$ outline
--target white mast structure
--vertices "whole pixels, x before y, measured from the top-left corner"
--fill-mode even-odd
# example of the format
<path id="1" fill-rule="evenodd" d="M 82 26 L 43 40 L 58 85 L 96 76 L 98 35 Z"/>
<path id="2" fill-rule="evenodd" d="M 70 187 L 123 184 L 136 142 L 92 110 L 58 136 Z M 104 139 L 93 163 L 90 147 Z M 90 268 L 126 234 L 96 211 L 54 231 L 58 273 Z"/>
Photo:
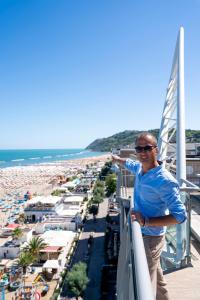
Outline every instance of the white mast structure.
<path id="1" fill-rule="evenodd" d="M 159 154 L 158 159 L 165 163 L 167 159 L 167 153 L 168 147 L 176 131 L 176 147 L 175 156 L 170 157 L 172 164 L 176 159 L 176 178 L 180 185 L 181 186 L 186 178 L 186 161 L 185 138 L 185 106 L 184 83 L 184 30 L 181 26 L 178 36 L 174 56 L 171 73 L 167 89 L 166 98 L 163 111 L 160 130 L 158 144 L 159 150 Z"/>
<path id="2" fill-rule="evenodd" d="M 176 162 L 176 178 L 181 188 L 185 187 L 186 177 L 186 168 L 185 123 L 185 106 L 184 83 L 184 31 L 183 27 L 181 27 L 178 35 L 173 61 L 171 73 L 167 90 L 163 113 L 162 116 L 161 124 L 158 142 L 159 152 L 158 159 L 162 161 L 165 165 L 167 159 L 172 162 L 169 166 L 171 166 Z M 186 234 L 186 223 L 176 226 L 176 259 L 177 265 L 184 258 L 186 251 L 186 243 L 187 239 Z M 175 148 L 175 154 L 170 157 L 167 157 L 167 152 L 171 141 L 175 134 L 176 132 L 176 146 L 170 146 Z M 181 193 L 181 198 L 184 203 L 185 201 L 186 193 Z"/>

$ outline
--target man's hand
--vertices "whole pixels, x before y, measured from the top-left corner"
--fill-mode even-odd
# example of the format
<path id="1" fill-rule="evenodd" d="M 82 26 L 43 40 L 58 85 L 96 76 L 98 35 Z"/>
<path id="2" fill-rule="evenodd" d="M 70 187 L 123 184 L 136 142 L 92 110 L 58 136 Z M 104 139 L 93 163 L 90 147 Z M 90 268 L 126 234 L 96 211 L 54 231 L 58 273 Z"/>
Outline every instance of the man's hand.
<path id="1" fill-rule="evenodd" d="M 120 158 L 119 156 L 115 155 L 111 155 L 112 161 L 113 164 L 118 163 L 118 162 Z"/>
<path id="2" fill-rule="evenodd" d="M 123 166 L 126 160 L 127 159 L 124 159 L 116 155 L 112 155 L 111 157 L 112 159 L 112 163 L 115 164 L 119 164 Z"/>
<path id="3" fill-rule="evenodd" d="M 145 219 L 140 212 L 131 211 L 131 217 L 132 223 L 134 221 L 138 221 L 140 225 L 140 226 L 144 226 L 145 222 Z"/>
<path id="4" fill-rule="evenodd" d="M 131 218 L 132 222 L 134 221 L 138 221 L 141 226 L 169 226 L 174 224 L 178 224 L 178 221 L 172 215 L 168 215 L 157 217 L 151 218 L 143 217 L 143 215 L 139 212 L 131 211 Z"/>

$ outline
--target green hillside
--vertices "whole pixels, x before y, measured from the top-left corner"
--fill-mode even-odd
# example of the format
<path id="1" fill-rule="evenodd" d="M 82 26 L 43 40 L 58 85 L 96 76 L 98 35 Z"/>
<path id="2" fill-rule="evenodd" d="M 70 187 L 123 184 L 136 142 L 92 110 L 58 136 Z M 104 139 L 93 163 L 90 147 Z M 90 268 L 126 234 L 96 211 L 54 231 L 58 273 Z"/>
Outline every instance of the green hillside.
<path id="1" fill-rule="evenodd" d="M 138 134 L 144 132 L 142 131 L 131 130 L 127 130 L 122 132 L 118 133 L 106 138 L 97 139 L 87 146 L 86 149 L 88 149 L 94 151 L 104 151 L 109 152 L 113 148 L 120 148 L 133 145 Z M 200 142 L 200 130 L 192 130 L 188 129 L 187 131 L 186 129 L 186 141 L 189 142 Z M 158 137 L 159 132 L 159 129 L 154 129 L 147 131 Z M 176 142 L 175 137 L 172 141 L 172 142 Z"/>

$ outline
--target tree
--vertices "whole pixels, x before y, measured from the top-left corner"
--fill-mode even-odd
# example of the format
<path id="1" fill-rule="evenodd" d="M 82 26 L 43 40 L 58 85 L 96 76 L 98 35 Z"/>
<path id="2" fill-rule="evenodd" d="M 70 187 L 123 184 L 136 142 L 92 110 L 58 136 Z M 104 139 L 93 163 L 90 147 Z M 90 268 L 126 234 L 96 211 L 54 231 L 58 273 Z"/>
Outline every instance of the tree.
<path id="1" fill-rule="evenodd" d="M 54 190 L 51 194 L 53 196 L 59 196 L 63 194 L 64 192 L 65 194 L 65 190 L 59 190 L 58 189 Z"/>
<path id="2" fill-rule="evenodd" d="M 93 191 L 93 195 L 97 195 L 98 193 L 103 199 L 105 195 L 104 192 L 104 188 L 100 187 L 95 187 Z"/>
<path id="3" fill-rule="evenodd" d="M 21 238 L 23 236 L 23 232 L 21 228 L 18 227 L 14 229 L 12 233 L 12 237 L 17 240 Z"/>
<path id="4" fill-rule="evenodd" d="M 70 272 L 68 273 L 67 278 L 67 282 L 69 290 L 75 295 L 76 299 L 78 299 L 83 293 L 86 288 L 89 281 L 86 272 L 87 265 L 85 263 L 79 262 L 73 266 Z"/>
<path id="5" fill-rule="evenodd" d="M 103 180 L 104 180 L 106 176 L 112 173 L 112 168 L 111 170 L 112 164 L 112 162 L 110 161 L 108 162 L 106 162 L 104 166 L 103 166 L 99 175 L 99 178 Z"/>
<path id="6" fill-rule="evenodd" d="M 95 221 L 95 218 L 98 213 L 98 206 L 94 205 L 91 205 L 89 208 L 89 213 L 92 214 L 93 214 L 93 217 Z"/>
<path id="7" fill-rule="evenodd" d="M 114 174 L 109 174 L 111 175 L 107 175 L 105 181 L 106 189 L 106 193 L 108 197 L 116 191 L 116 175 Z"/>
<path id="8" fill-rule="evenodd" d="M 92 200 L 92 204 L 97 204 L 99 207 L 99 204 L 103 202 L 103 197 L 99 194 L 94 194 Z"/>
<path id="9" fill-rule="evenodd" d="M 47 245 L 44 240 L 40 237 L 33 237 L 28 244 L 25 249 L 26 252 L 28 252 L 37 260 L 39 257 L 40 250 L 41 250 L 47 247 Z"/>
<path id="10" fill-rule="evenodd" d="M 23 274 L 26 274 L 26 270 L 28 266 L 34 262 L 35 260 L 31 253 L 27 252 L 23 252 L 25 251 L 21 252 L 17 261 L 17 263 L 21 268 L 22 266 L 23 272 Z"/>
<path id="11" fill-rule="evenodd" d="M 98 205 L 103 202 L 105 196 L 104 189 L 104 182 L 99 181 L 98 180 L 95 184 L 93 191 L 93 197 L 91 202 L 93 203 L 91 204 L 96 204 Z"/>
<path id="12" fill-rule="evenodd" d="M 104 188 L 104 182 L 99 180 L 97 180 L 95 184 L 95 187 L 99 187 Z"/>

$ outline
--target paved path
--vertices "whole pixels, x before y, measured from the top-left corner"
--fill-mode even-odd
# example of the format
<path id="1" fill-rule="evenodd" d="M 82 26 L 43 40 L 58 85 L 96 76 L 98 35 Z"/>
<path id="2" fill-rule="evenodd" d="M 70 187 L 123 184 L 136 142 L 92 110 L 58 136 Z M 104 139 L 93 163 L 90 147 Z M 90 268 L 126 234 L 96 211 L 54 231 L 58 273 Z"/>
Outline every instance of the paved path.
<path id="1" fill-rule="evenodd" d="M 90 281 L 85 292 L 84 300 L 98 300 L 100 297 L 101 274 L 101 269 L 104 262 L 104 242 L 106 226 L 106 222 L 105 218 L 107 214 L 108 203 L 107 198 L 101 205 L 100 203 L 99 213 L 97 218 L 97 222 L 94 223 L 94 239 L 91 252 L 88 271 L 88 276 L 90 280 Z"/>
<path id="2" fill-rule="evenodd" d="M 95 223 L 90 215 L 84 226 L 84 229 L 80 236 L 76 251 L 72 261 L 72 265 L 81 261 L 85 261 L 88 253 L 88 239 L 91 233 L 93 233 L 93 243 L 89 252 L 88 259 L 88 276 L 90 281 L 86 290 L 84 298 L 86 300 L 98 300 L 100 296 L 101 272 L 101 268 L 104 263 L 104 235 L 106 228 L 106 223 L 105 218 L 107 214 L 108 202 L 105 198 L 104 202 L 99 205 L 99 212 L 96 219 Z M 67 286 L 65 284 L 62 291 L 62 297 L 67 297 Z"/>

